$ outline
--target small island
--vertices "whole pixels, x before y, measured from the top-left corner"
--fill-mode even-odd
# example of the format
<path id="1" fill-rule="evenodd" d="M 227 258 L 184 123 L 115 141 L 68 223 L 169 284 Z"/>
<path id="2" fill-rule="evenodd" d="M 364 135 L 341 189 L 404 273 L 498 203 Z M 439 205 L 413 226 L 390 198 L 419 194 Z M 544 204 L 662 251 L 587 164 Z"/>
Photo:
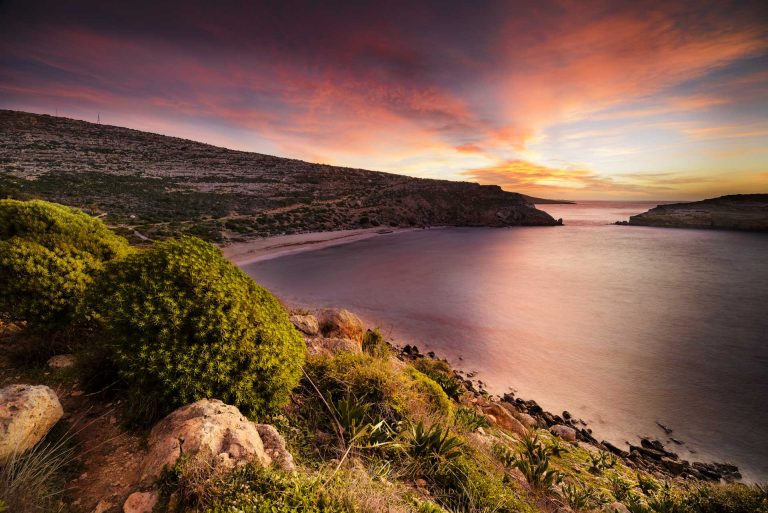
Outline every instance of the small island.
<path id="1" fill-rule="evenodd" d="M 719 197 L 696 202 L 660 205 L 641 214 L 630 217 L 629 222 L 618 223 L 639 226 L 689 228 L 702 228 L 751 231 L 768 231 L 768 194 L 739 194 Z"/>

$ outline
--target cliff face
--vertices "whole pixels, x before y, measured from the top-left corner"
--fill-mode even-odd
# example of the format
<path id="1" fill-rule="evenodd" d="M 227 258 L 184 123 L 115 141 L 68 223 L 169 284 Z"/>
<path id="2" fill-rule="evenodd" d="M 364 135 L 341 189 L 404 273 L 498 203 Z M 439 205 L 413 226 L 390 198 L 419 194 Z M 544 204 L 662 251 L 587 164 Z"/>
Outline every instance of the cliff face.
<path id="1" fill-rule="evenodd" d="M 412 226 L 445 225 L 470 226 L 553 225 L 557 222 L 521 195 L 474 183 L 421 179 L 394 174 L 308 163 L 303 161 L 225 149 L 191 141 L 134 130 L 29 113 L 0 111 L 0 196 L 42 198 L 107 214 L 107 222 L 159 238 L 189 232 L 215 239 L 241 238 L 307 231 L 319 231 L 377 226 Z"/>
<path id="2" fill-rule="evenodd" d="M 629 224 L 643 226 L 723 229 L 755 231 L 768 231 L 768 194 L 751 194 L 747 195 L 729 195 L 697 202 L 660 205 L 644 213 L 630 217 Z"/>

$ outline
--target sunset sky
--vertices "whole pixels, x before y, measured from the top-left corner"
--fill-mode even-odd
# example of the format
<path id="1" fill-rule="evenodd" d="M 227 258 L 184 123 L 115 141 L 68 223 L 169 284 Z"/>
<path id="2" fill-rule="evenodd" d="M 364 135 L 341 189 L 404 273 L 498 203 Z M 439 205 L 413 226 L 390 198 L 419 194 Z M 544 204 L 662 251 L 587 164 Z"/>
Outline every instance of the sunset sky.
<path id="1" fill-rule="evenodd" d="M 455 1 L 297 2 L 211 1 L 19 1 L 0 1 L 0 108 L 52 114 L 105 123 L 173 135 L 233 148 L 326 163 L 437 178 L 499 184 L 506 189 L 544 197 L 575 199 L 696 199 L 738 192 L 768 192 L 768 2 Z"/>

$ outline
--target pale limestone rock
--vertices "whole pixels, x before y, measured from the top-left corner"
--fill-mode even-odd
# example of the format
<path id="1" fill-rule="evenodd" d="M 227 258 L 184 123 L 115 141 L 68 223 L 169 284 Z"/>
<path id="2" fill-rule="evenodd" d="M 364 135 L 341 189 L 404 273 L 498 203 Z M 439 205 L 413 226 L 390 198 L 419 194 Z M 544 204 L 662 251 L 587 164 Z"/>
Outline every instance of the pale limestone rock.
<path id="1" fill-rule="evenodd" d="M 266 453 L 278 467 L 287 472 L 291 472 L 295 470 L 295 465 L 292 455 L 287 451 L 285 440 L 280 434 L 274 426 L 267 424 L 255 424 L 256 428 L 260 436 Z"/>
<path id="2" fill-rule="evenodd" d="M 177 409 L 158 423 L 151 431 L 148 443 L 149 448 L 142 474 L 142 482 L 151 482 L 159 478 L 164 468 L 173 466 L 182 453 L 206 460 L 214 467 L 232 468 L 253 461 L 267 468 L 273 461 L 267 454 L 255 425 L 242 415 L 235 406 L 227 405 L 221 401 L 204 399 Z"/>
<path id="3" fill-rule="evenodd" d="M 520 436 L 525 436 L 528 434 L 528 430 L 523 424 L 512 416 L 506 408 L 497 403 L 488 403 L 481 406 L 483 412 L 491 423 L 495 424 L 503 429 Z"/>
<path id="4" fill-rule="evenodd" d="M 313 315 L 300 315 L 291 315 L 290 320 L 298 330 L 307 335 L 312 336 L 317 336 L 319 333 L 319 324 L 317 318 Z"/>
<path id="5" fill-rule="evenodd" d="M 336 355 L 342 352 L 362 353 L 362 347 L 361 342 L 354 340 L 342 338 L 319 338 L 314 338 L 306 339 L 307 349 L 309 355 L 320 355 L 320 354 L 332 356 Z"/>
<path id="6" fill-rule="evenodd" d="M 21 453 L 29 449 L 41 440 L 59 420 L 63 415 L 63 409 L 54 391 L 47 386 L 39 385 L 14 384 L 0 389 L 0 461 L 16 453 Z"/>

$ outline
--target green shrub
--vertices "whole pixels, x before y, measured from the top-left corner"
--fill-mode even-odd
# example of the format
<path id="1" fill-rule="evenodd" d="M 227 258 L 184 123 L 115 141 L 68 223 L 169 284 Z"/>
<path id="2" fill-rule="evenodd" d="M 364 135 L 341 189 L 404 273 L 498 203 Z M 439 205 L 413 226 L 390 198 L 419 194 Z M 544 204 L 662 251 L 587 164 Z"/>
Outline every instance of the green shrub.
<path id="1" fill-rule="evenodd" d="M 127 241 L 109 230 L 102 221 L 73 208 L 38 200 L 28 201 L 0 200 L 0 314 L 15 320 L 26 320 L 31 326 L 43 329 L 53 329 L 71 321 L 85 296 L 86 290 L 93 280 L 104 268 L 105 262 L 124 256 L 131 250 Z"/>
<path id="2" fill-rule="evenodd" d="M 478 413 L 472 408 L 461 406 L 456 411 L 454 415 L 454 422 L 456 426 L 471 432 L 473 432 L 482 427 L 485 428 L 491 426 L 487 419 Z"/>
<path id="3" fill-rule="evenodd" d="M 592 510 L 597 508 L 606 501 L 599 492 L 585 483 L 576 483 L 566 482 L 561 486 L 564 497 L 573 510 Z"/>
<path id="4" fill-rule="evenodd" d="M 213 498 L 203 502 L 205 513 L 292 513 L 296 512 L 317 513 L 354 513 L 357 508 L 348 504 L 342 494 L 336 493 L 335 482 L 329 482 L 326 487 L 321 480 L 298 473 L 287 475 L 280 472 L 267 470 L 253 465 L 247 465 L 234 471 L 217 484 L 215 489 L 205 494 Z"/>
<path id="5" fill-rule="evenodd" d="M 600 451 L 595 453 L 591 452 L 589 454 L 589 471 L 594 474 L 599 475 L 605 470 L 610 469 L 615 467 L 617 463 L 617 459 L 614 454 L 603 451 Z"/>
<path id="6" fill-rule="evenodd" d="M 372 356 L 381 358 L 388 357 L 390 353 L 390 349 L 383 336 L 378 329 L 372 330 L 368 329 L 363 337 L 362 346 L 363 351 Z"/>
<path id="7" fill-rule="evenodd" d="M 705 484 L 692 487 L 682 499 L 683 507 L 682 511 L 689 513 L 768 513 L 768 487 L 761 487 L 756 485 L 736 484 L 715 485 Z"/>
<path id="8" fill-rule="evenodd" d="M 464 443 L 448 429 L 438 424 L 434 424 L 428 428 L 421 421 L 411 426 L 405 434 L 405 448 L 410 457 L 429 466 L 449 463 L 461 456 Z"/>
<path id="9" fill-rule="evenodd" d="M 404 393 L 406 389 L 403 377 L 391 364 L 388 360 L 375 358 L 365 354 L 357 354 L 350 352 L 342 352 L 334 357 L 322 356 L 309 359 L 305 368 L 309 377 L 331 404 L 335 404 L 350 397 L 354 397 L 356 401 L 368 404 L 366 412 L 371 419 L 384 420 L 393 425 L 400 421 L 405 416 L 408 406 Z M 308 391 L 311 398 L 315 392 Z"/>
<path id="10" fill-rule="evenodd" d="M 431 474 L 425 477 L 428 483 L 431 494 L 435 501 L 448 511 L 470 513 L 490 511 L 500 513 L 524 513 L 538 511 L 526 503 L 509 483 L 505 483 L 495 475 L 489 472 L 487 467 L 481 465 L 468 455 L 458 457 L 449 464 L 436 466 Z"/>
<path id="11" fill-rule="evenodd" d="M 550 451 L 539 439 L 537 432 L 524 438 L 519 443 L 517 454 L 513 453 L 506 446 L 500 445 L 495 447 L 496 454 L 501 463 L 508 467 L 520 470 L 530 485 L 541 490 L 548 490 L 562 480 L 562 475 L 555 470 L 550 469 Z"/>
<path id="12" fill-rule="evenodd" d="M 446 361 L 428 358 L 421 358 L 416 360 L 413 364 L 415 368 L 439 384 L 450 398 L 457 400 L 465 391 L 463 384 L 458 381 L 454 375 L 453 370 Z"/>
<path id="13" fill-rule="evenodd" d="M 301 374 L 305 350 L 303 339 L 289 321 L 287 313 L 275 297 L 226 260 L 218 249 L 196 237 L 155 243 L 150 249 L 139 252 L 109 266 L 93 288 L 92 302 L 95 314 L 111 338 L 110 349 L 119 373 L 134 392 L 162 403 L 162 411 L 203 398 L 216 398 L 239 407 L 247 415 L 258 415 L 267 413 L 286 403 Z"/>
<path id="14" fill-rule="evenodd" d="M 409 366 L 406 370 L 406 375 L 409 379 L 410 383 L 410 387 L 415 394 L 417 398 L 425 404 L 429 413 L 437 413 L 443 416 L 447 417 L 451 416 L 453 409 L 453 404 L 451 400 L 439 384 L 424 374 Z"/>

